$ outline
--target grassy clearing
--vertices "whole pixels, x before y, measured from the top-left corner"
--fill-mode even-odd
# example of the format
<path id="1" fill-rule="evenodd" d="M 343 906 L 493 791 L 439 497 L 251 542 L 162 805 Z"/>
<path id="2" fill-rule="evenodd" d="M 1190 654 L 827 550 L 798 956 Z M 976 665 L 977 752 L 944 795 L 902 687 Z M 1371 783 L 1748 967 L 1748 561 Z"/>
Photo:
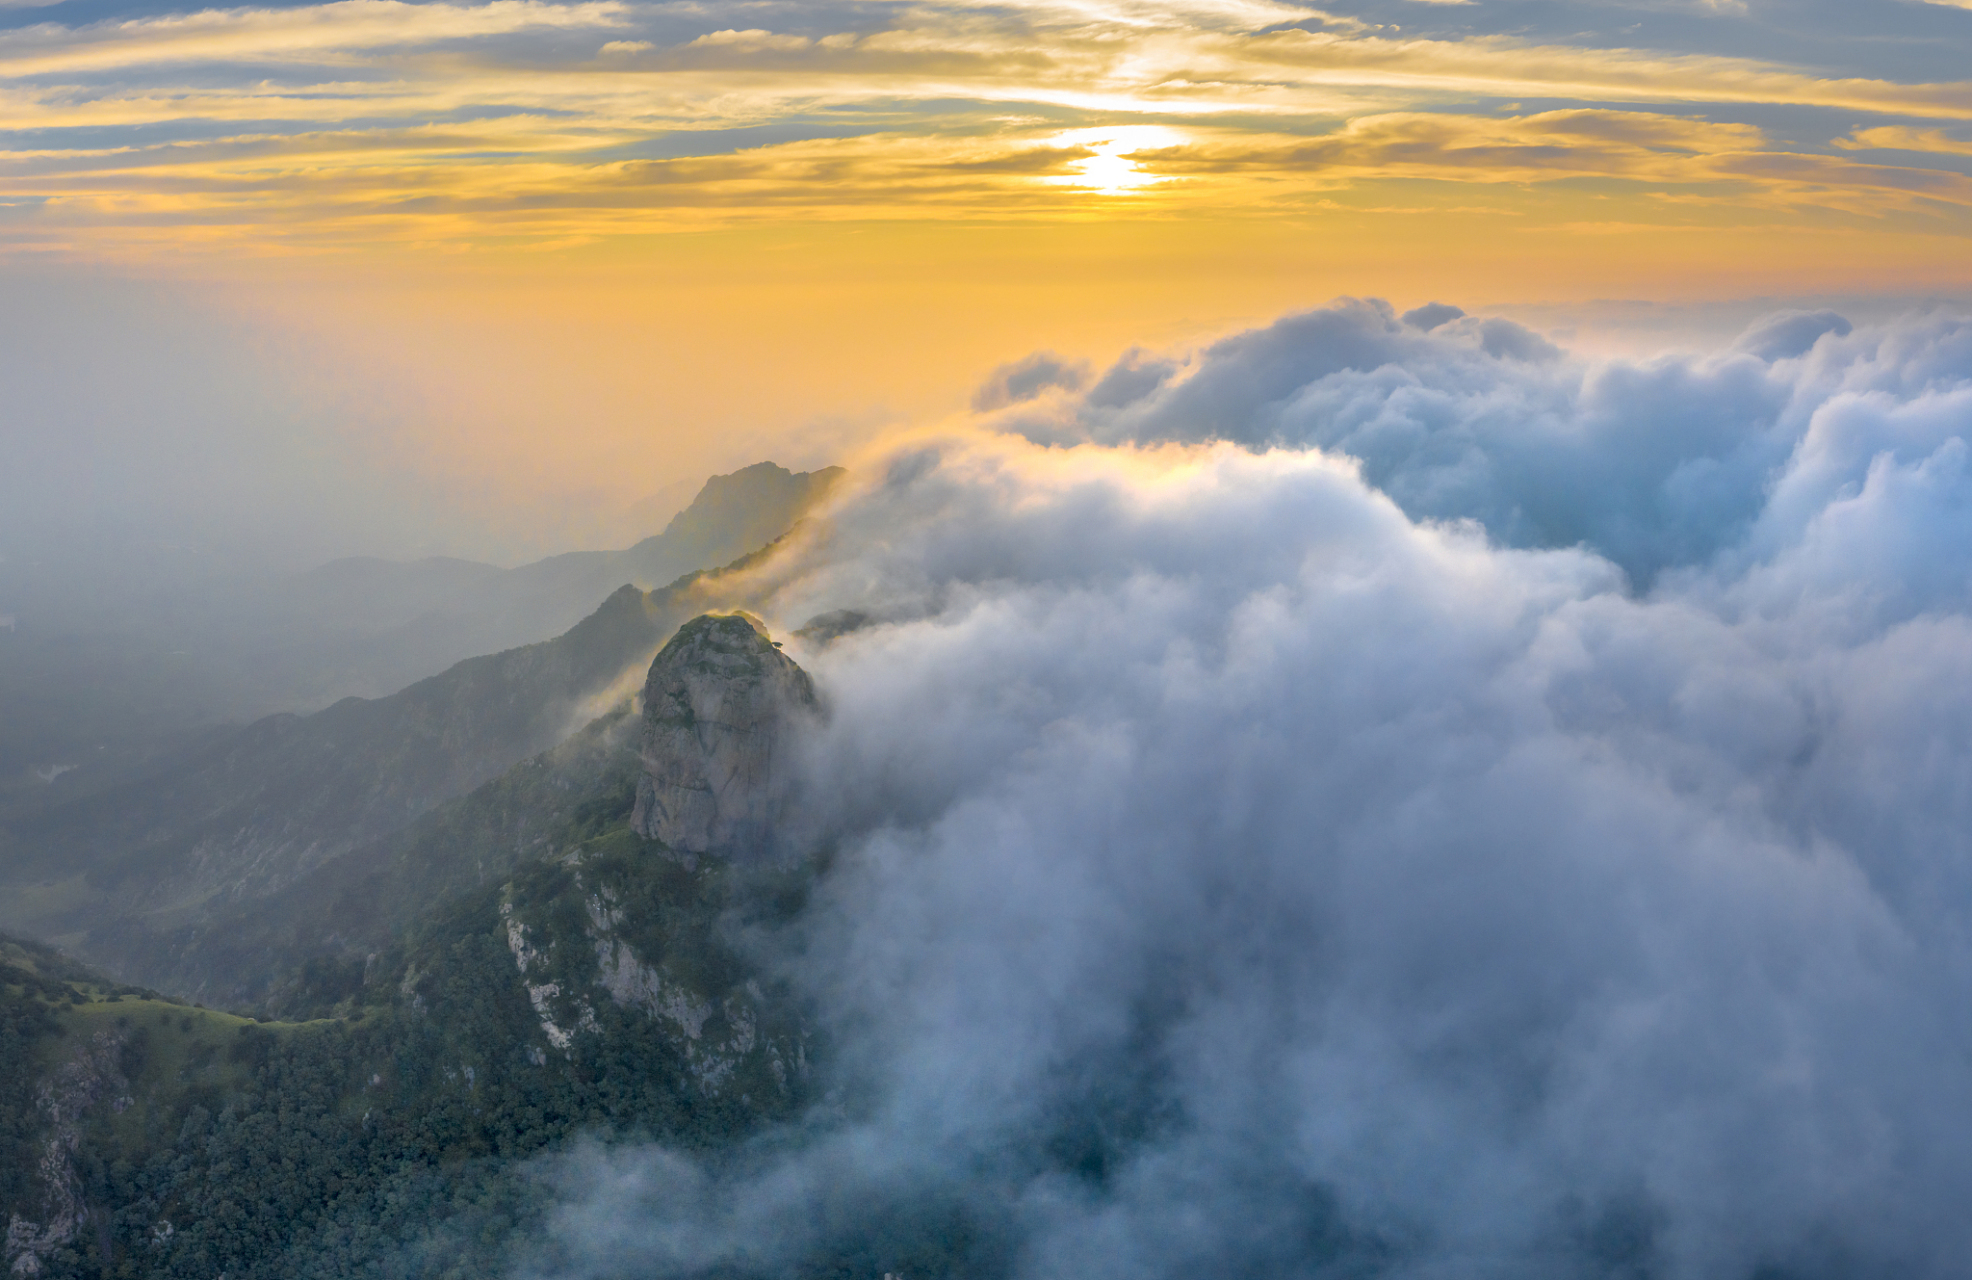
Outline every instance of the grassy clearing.
<path id="1" fill-rule="evenodd" d="M 277 1044 L 325 1032 L 341 1024 L 337 1018 L 301 1022 L 261 1022 L 250 1017 L 205 1008 L 114 983 L 48 949 L 11 940 L 0 940 L 0 998 L 15 1005 L 39 1007 L 51 1015 L 24 1049 L 25 1061 L 17 1065 L 30 1078 L 49 1081 L 72 1064 L 87 1064 L 93 1051 L 111 1040 L 121 1045 L 112 1070 L 94 1088 L 106 1106 L 91 1107 L 93 1137 L 109 1144 L 115 1155 L 134 1155 L 155 1143 L 159 1126 L 172 1123 L 192 1103 L 218 1105 L 252 1084 L 257 1064 L 265 1059 L 265 1039 Z"/>

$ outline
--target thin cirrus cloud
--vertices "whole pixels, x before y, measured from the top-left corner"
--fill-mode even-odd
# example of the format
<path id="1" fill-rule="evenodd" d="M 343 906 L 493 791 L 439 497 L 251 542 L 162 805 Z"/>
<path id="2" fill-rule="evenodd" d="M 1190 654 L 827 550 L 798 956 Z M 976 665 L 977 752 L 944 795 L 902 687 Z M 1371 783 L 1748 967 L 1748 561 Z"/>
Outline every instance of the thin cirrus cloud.
<path id="1" fill-rule="evenodd" d="M 1972 140 L 1953 138 L 1940 129 L 1920 129 L 1896 126 L 1857 129 L 1850 137 L 1837 139 L 1834 145 L 1847 150 L 1882 149 L 1915 151 L 1942 154 L 1972 155 Z"/>
<path id="2" fill-rule="evenodd" d="M 1951 163 L 1951 135 L 1972 113 L 1972 83 L 1852 67 L 1721 56 L 1685 41 L 1613 43 L 1622 32 L 1508 34 L 1402 23 L 1263 0 L 1026 0 L 860 7 L 709 4 L 682 11 L 615 0 L 408 4 L 393 0 L 342 0 L 283 9 L 225 8 L 74 24 L 35 20 L 0 32 L 0 243 L 18 248 L 171 243 L 259 243 L 320 248 L 377 240 L 549 240 L 802 215 L 845 218 L 1082 216 L 1101 198 L 1144 212 L 1239 216 L 1405 179 L 1553 193 L 1564 183 L 1628 184 L 1624 216 L 1649 220 L 1678 207 L 1953 220 L 1971 197 Z M 731 131 L 783 125 L 827 134 L 738 150 Z M 1092 160 L 1058 155 L 1107 129 L 1134 130 Z M 1441 18 L 1473 7 L 1411 5 Z M 1441 194 L 1406 196 L 1427 210 Z M 1603 11 L 1572 6 L 1585 25 Z"/>
<path id="3" fill-rule="evenodd" d="M 492 0 L 484 5 L 410 4 L 394 0 L 337 0 L 327 5 L 271 10 L 214 10 L 93 26 L 74 31 L 46 25 L 0 36 L 0 76 L 16 79 L 186 62 L 227 63 L 330 59 L 379 48 L 427 46 L 450 40 L 475 39 L 545 28 L 594 28 L 615 25 L 625 7 L 610 0 L 569 5 L 546 4 L 535 0 Z"/>

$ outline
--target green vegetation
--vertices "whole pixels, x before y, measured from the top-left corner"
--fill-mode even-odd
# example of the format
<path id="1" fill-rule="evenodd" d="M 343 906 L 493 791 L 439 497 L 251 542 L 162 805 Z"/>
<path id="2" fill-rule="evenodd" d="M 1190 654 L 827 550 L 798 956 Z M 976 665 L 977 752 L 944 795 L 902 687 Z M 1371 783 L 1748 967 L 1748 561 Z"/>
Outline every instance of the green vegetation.
<path id="1" fill-rule="evenodd" d="M 799 907 L 803 874 L 744 881 L 722 863 L 689 867 L 629 831 L 627 787 L 581 803 L 549 844 L 555 855 L 526 864 L 508 881 L 454 897 L 351 976 L 336 965 L 289 989 L 290 1020 L 263 1023 L 115 986 L 39 947 L 7 945 L 0 1023 L 0 1214 L 67 1237 L 39 1258 L 42 1276 L 258 1277 L 480 1275 L 500 1272 L 518 1234 L 538 1225 L 547 1194 L 521 1162 L 577 1133 L 662 1141 L 679 1150 L 721 1149 L 801 1104 L 804 1046 L 795 1012 L 759 980 L 734 939 Z M 38 1171 L 51 1144 L 72 1149 L 55 1184 Z M 612 974 L 629 999 L 611 996 L 599 955 L 623 958 Z M 544 1029 L 568 1029 L 560 1046 Z M 522 973 L 515 936 L 530 960 Z"/>
<path id="2" fill-rule="evenodd" d="M 807 1064 L 822 1051 L 756 951 L 804 910 L 816 867 L 750 871 L 721 859 L 684 860 L 629 830 L 630 787 L 579 803 L 537 857 L 430 910 L 354 974 L 288 986 L 289 1017 L 272 1022 L 210 1010 L 111 983 L 47 950 L 18 944 L 2 950 L 0 1097 L 0 1216 L 44 1232 L 39 1275 L 57 1280 L 155 1276 L 239 1280 L 501 1276 L 544 1247 L 556 1189 L 531 1160 L 585 1136 L 609 1143 L 653 1141 L 701 1160 L 714 1177 L 801 1138 L 815 1100 Z M 876 1280 L 879 1276 L 1000 1277 L 1012 1267 L 1010 1205 L 956 1182 L 830 1194 L 798 1258 L 764 1252 L 753 1266 L 712 1268 L 701 1280 Z M 1123 1145 L 1166 1119 L 1142 1110 L 1148 1081 L 1044 1121 L 1030 1157 L 1063 1177 L 1100 1185 Z M 54 1185 L 40 1173 L 51 1143 L 61 1157 Z"/>
<path id="3" fill-rule="evenodd" d="M 177 990 L 202 989 L 182 980 L 190 962 L 178 954 L 187 937 L 214 930 L 231 905 L 264 901 L 314 872 L 375 849 L 431 811 L 554 747 L 611 700 L 692 607 L 684 586 L 653 594 L 625 586 L 569 631 L 552 640 L 464 661 L 383 699 L 344 699 L 310 716 L 276 715 L 212 738 L 120 786 L 0 819 L 0 927 L 75 941 L 72 950 L 117 971 Z"/>
<path id="4" fill-rule="evenodd" d="M 209 993 L 210 1001 L 286 1018 L 334 1003 L 360 990 L 373 957 L 439 905 L 494 883 L 527 863 L 569 849 L 629 808 L 638 767 L 634 738 L 639 722 L 626 701 L 561 744 L 415 821 L 409 827 L 338 858 L 270 896 L 226 907 L 201 926 L 163 937 L 142 956 L 146 970 L 179 990 Z"/>
<path id="5" fill-rule="evenodd" d="M 34 1105 L 44 1045 L 59 1034 L 59 1011 L 80 995 L 66 983 L 44 971 L 42 948 L 0 939 L 0 1204 L 21 1204 L 31 1191 L 36 1145 L 45 1127 Z"/>
<path id="6" fill-rule="evenodd" d="M 715 1181 L 845 1113 L 840 1096 L 815 1110 L 811 1065 L 820 1050 L 776 963 L 821 868 L 813 863 L 765 868 L 721 856 L 683 854 L 633 831 L 642 718 L 623 705 L 556 746 L 414 819 L 326 860 L 215 894 L 190 922 L 167 930 L 117 917 L 91 922 L 87 938 L 161 985 L 237 1011 L 223 1012 L 113 982 L 35 944 L 0 944 L 0 1210 L 8 1271 L 66 1280 L 100 1277 L 296 1278 L 499 1275 L 536 1249 L 570 1246 L 546 1230 L 555 1192 L 534 1158 L 583 1139 L 658 1144 L 699 1161 Z M 711 1276 L 1002 1275 L 1005 1232 L 959 1188 L 915 1185 L 879 1194 L 846 1187 L 799 1260 L 759 1255 L 749 1271 L 712 1269 Z M 371 741 L 343 780 L 404 763 Z M 283 768 L 282 786 L 309 787 L 307 768 Z M 525 683 L 487 667 L 492 691 Z M 324 830 L 303 805 L 296 827 Z"/>

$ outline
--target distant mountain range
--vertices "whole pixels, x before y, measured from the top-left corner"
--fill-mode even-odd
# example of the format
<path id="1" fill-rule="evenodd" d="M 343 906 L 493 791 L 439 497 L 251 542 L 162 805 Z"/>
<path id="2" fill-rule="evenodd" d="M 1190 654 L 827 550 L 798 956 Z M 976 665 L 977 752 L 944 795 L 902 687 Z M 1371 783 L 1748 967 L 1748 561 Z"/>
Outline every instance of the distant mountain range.
<path id="1" fill-rule="evenodd" d="M 546 641 L 574 627 L 619 586 L 660 589 L 685 574 L 726 564 L 774 540 L 802 517 L 843 474 L 839 467 L 798 474 L 766 461 L 710 480 L 662 532 L 621 551 L 569 553 L 512 569 L 454 559 L 337 561 L 295 577 L 234 594 L 134 597 L 121 613 L 94 612 L 89 622 L 54 609 L 20 608 L 14 628 L 0 633 L 0 816 L 63 803 L 128 781 L 134 773 L 168 766 L 228 721 L 237 723 L 280 711 L 309 712 L 350 696 L 381 698 L 468 658 Z M 10 856 L 0 844 L 0 868 Z"/>
<path id="2" fill-rule="evenodd" d="M 689 506 L 670 520 L 664 531 L 624 550 L 569 552 L 512 569 L 443 557 L 407 562 L 352 558 L 333 562 L 284 583 L 273 598 L 278 615 L 286 626 L 316 629 L 322 637 L 344 637 L 311 678 L 369 684 L 373 691 L 387 691 L 463 658 L 532 643 L 560 634 L 586 616 L 609 592 L 626 583 L 650 590 L 693 571 L 724 565 L 776 539 L 830 490 L 845 472 L 837 466 L 799 474 L 764 461 L 731 474 L 710 478 Z"/>
<path id="3" fill-rule="evenodd" d="M 265 997 L 267 928 L 316 915 L 264 910 L 261 905 L 319 873 L 331 884 L 351 869 L 325 870 L 356 850 L 385 861 L 405 849 L 398 834 L 438 807 L 556 745 L 633 693 L 652 655 L 674 628 L 715 599 L 717 575 L 691 570 L 654 592 L 610 580 L 663 573 L 696 557 L 725 556 L 737 542 L 754 553 L 781 535 L 842 473 L 837 469 L 798 475 L 763 463 L 712 481 L 664 533 L 623 552 L 583 553 L 506 571 L 456 562 L 339 562 L 305 577 L 311 606 L 367 619 L 381 640 L 448 635 L 452 646 L 558 620 L 587 592 L 589 603 L 563 635 L 457 663 L 384 698 L 346 698 L 312 714 L 277 713 L 238 729 L 207 733 L 119 778 L 82 787 L 66 776 L 46 786 L 52 801 L 15 814 L 0 830 L 0 929 L 53 941 L 129 980 L 234 1002 Z M 562 815 L 553 795 L 533 795 L 521 806 L 533 827 Z M 417 645 L 378 648 L 404 658 Z M 293 900 L 321 904 L 313 888 Z M 416 600 L 441 601 L 418 613 Z"/>

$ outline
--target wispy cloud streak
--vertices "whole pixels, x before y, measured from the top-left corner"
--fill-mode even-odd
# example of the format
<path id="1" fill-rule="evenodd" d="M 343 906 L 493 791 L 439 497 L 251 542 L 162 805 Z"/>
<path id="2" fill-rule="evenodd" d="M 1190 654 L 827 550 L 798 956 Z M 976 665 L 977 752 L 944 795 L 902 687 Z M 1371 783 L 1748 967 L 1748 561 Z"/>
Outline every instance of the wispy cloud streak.
<path id="1" fill-rule="evenodd" d="M 498 0 L 476 5 L 340 0 L 288 9 L 233 8 L 69 26 L 39 22 L 0 35 L 0 194 L 35 201 L 33 217 L 10 219 L 1 237 L 197 226 L 223 238 L 326 248 L 359 236 L 544 237 L 625 231 L 625 209 L 642 209 L 635 231 L 786 213 L 872 217 L 1065 215 L 1071 192 L 1036 156 L 1064 128 L 1156 123 L 1186 131 L 1189 143 L 1128 161 L 1155 181 L 1082 187 L 1148 210 L 1241 212 L 1394 176 L 1531 188 L 1565 179 L 1607 179 L 1680 199 L 1785 212 L 1811 205 L 1861 217 L 1887 191 L 1904 213 L 1964 207 L 1957 175 L 1926 160 L 1950 148 L 1907 148 L 1895 167 L 1841 160 L 1840 138 L 1783 138 L 1758 111 L 1828 109 L 1878 117 L 1854 137 L 1934 137 L 1972 115 L 1972 84 L 1843 75 L 1690 51 L 1573 45 L 1493 35 L 1413 38 L 1383 23 L 1263 0 L 916 4 L 863 8 L 698 5 L 685 15 L 623 3 Z M 823 124 L 857 139 L 769 145 L 692 160 L 692 136 L 782 123 Z M 207 146 L 146 147 L 141 131 L 195 125 Z M 1500 110 L 1500 100 L 1532 98 L 1542 110 Z M 267 123 L 281 122 L 290 142 L 266 144 Z M 420 147 L 400 146 L 419 127 L 429 131 Z"/>

